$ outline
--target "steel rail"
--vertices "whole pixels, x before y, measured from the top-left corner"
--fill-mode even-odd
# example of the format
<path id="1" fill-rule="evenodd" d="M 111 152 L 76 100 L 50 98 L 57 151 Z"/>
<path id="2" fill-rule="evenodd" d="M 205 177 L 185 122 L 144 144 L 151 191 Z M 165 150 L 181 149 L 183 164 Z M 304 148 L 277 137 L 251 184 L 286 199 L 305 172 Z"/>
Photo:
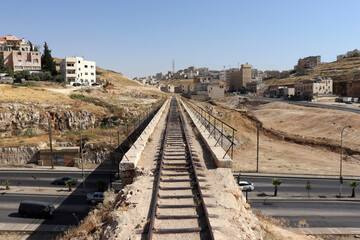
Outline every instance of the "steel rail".
<path id="1" fill-rule="evenodd" d="M 161 151 L 161 155 L 156 180 L 151 209 L 150 221 L 148 230 L 147 239 L 151 240 L 154 234 L 169 234 L 203 232 L 209 233 L 207 234 L 206 239 L 214 240 L 214 237 L 209 218 L 209 214 L 203 197 L 211 197 L 207 194 L 203 195 L 201 189 L 208 189 L 200 186 L 200 181 L 207 181 L 203 179 L 199 180 L 198 176 L 205 176 L 202 174 L 198 174 L 196 170 L 199 165 L 198 160 L 194 160 L 192 150 L 189 140 L 189 135 L 184 126 L 185 124 L 185 120 L 180 109 L 180 106 L 175 97 L 173 97 L 170 104 L 169 112 L 167 116 Z M 165 163 L 164 161 L 166 149 L 169 143 L 172 147 L 177 145 L 174 141 L 175 145 L 171 145 L 172 139 L 174 136 L 169 135 L 169 133 L 173 134 L 178 131 L 180 136 L 176 138 L 181 138 L 184 143 L 184 161 L 187 163 Z M 203 226 L 188 228 L 167 228 L 155 229 L 155 219 L 175 219 L 179 220 L 197 219 L 206 219 L 201 221 L 207 226 Z M 158 208 L 176 208 L 180 209 L 185 208 L 196 208 L 203 213 L 200 215 L 157 215 Z M 182 182 L 189 181 L 191 187 L 161 187 L 160 183 L 168 182 L 170 181 L 162 178 L 162 176 L 189 176 L 189 180 L 183 179 L 172 180 L 175 182 Z M 196 200 L 195 205 L 191 204 L 174 205 L 164 204 L 159 204 L 159 199 L 170 199 L 172 198 L 180 199 L 185 198 L 192 198 Z M 189 195 L 171 195 L 159 196 L 159 190 L 165 191 L 178 190 L 192 190 L 196 192 Z M 162 170 L 187 172 L 190 174 L 162 174 Z M 180 129 L 172 129 L 170 128 L 171 121 L 180 121 Z M 170 158 L 166 157 L 166 160 L 176 160 Z M 177 114 L 176 109 L 179 109 Z"/>

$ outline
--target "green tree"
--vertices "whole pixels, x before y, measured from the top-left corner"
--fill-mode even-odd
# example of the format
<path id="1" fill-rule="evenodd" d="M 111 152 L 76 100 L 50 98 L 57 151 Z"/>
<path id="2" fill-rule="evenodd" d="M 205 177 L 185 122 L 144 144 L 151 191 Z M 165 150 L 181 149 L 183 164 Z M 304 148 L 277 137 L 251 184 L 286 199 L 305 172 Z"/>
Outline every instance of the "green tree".
<path id="1" fill-rule="evenodd" d="M 44 46 L 44 52 L 41 58 L 41 61 L 42 69 L 45 70 L 49 71 L 53 76 L 57 75 L 56 66 L 51 54 L 51 50 L 49 48 L 47 43 L 45 41 Z"/>
<path id="2" fill-rule="evenodd" d="M 8 75 L 13 77 L 14 76 L 14 72 L 12 68 L 9 66 L 8 66 L 6 70 L 6 72 Z"/>
<path id="3" fill-rule="evenodd" d="M 355 198 L 355 188 L 360 184 L 355 181 L 353 181 L 349 183 L 349 185 L 352 189 L 352 193 L 351 197 Z"/>
<path id="4" fill-rule="evenodd" d="M 277 196 L 278 188 L 278 186 L 280 186 L 282 182 L 283 181 L 276 178 L 274 178 L 273 180 L 272 178 L 272 183 L 274 186 L 274 196 Z"/>
<path id="5" fill-rule="evenodd" d="M 65 184 L 68 188 L 69 193 L 71 190 L 72 192 L 72 186 L 74 185 L 74 181 L 72 180 L 68 180 L 64 182 L 66 183 Z"/>
<path id="6" fill-rule="evenodd" d="M 2 184 L 6 187 L 6 190 L 9 190 L 10 188 L 11 182 L 9 180 L 5 180 Z"/>
<path id="7" fill-rule="evenodd" d="M 4 56 L 2 52 L 0 52 L 0 72 L 2 72 L 6 71 L 6 69 L 4 63 Z"/>
<path id="8" fill-rule="evenodd" d="M 29 42 L 28 40 L 28 42 L 30 46 L 30 51 L 34 51 L 33 45 L 30 40 Z"/>
<path id="9" fill-rule="evenodd" d="M 308 192 L 308 197 L 310 197 L 310 190 L 312 189 L 311 184 L 309 180 L 307 180 L 305 188 Z"/>

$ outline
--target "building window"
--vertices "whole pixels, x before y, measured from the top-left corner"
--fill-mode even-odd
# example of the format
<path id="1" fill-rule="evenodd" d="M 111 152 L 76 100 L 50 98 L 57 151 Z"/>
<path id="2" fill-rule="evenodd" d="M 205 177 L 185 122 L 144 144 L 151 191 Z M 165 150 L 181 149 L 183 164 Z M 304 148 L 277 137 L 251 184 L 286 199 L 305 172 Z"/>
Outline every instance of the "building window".
<path id="1" fill-rule="evenodd" d="M 21 63 L 22 61 L 23 60 L 18 60 L 18 63 Z"/>
<path id="2" fill-rule="evenodd" d="M 81 71 L 80 67 L 79 70 L 80 71 Z"/>
<path id="3" fill-rule="evenodd" d="M 77 62 L 80 64 L 80 61 Z"/>
<path id="4" fill-rule="evenodd" d="M 21 56 L 21 52 L 18 52 L 17 55 L 20 56 Z"/>
<path id="5" fill-rule="evenodd" d="M 85 72 L 85 75 L 88 75 L 88 72 Z"/>
<path id="6" fill-rule="evenodd" d="M 38 59 L 34 59 L 34 63 L 38 63 Z"/>
<path id="7" fill-rule="evenodd" d="M 83 66 L 86 68 L 88 68 L 88 65 Z"/>
<path id="8" fill-rule="evenodd" d="M 91 73 L 91 76 L 94 76 L 94 73 Z"/>
<path id="9" fill-rule="evenodd" d="M 93 67 L 95 66 L 91 66 L 91 69 L 95 68 Z"/>

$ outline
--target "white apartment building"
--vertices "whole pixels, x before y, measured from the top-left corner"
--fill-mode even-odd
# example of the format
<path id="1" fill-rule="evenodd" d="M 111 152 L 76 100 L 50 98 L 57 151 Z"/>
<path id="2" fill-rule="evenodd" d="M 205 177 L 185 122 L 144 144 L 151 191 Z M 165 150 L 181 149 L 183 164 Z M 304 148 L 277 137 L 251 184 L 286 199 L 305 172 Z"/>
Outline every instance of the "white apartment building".
<path id="1" fill-rule="evenodd" d="M 96 82 L 96 62 L 94 61 L 87 61 L 85 60 L 81 57 L 66 57 L 60 64 L 60 72 L 61 74 L 65 79 L 68 84 L 78 83 L 86 85 L 91 85 L 91 84 Z"/>

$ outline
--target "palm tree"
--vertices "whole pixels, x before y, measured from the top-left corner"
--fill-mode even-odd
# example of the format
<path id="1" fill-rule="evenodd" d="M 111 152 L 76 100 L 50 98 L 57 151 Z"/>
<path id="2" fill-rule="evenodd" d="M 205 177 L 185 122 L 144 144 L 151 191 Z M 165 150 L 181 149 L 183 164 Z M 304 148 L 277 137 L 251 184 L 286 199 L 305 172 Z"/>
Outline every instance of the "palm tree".
<path id="1" fill-rule="evenodd" d="M 276 178 L 274 178 L 273 180 L 272 178 L 272 183 L 274 186 L 274 196 L 277 196 L 278 186 L 281 185 L 282 182 L 283 181 Z"/>
<path id="2" fill-rule="evenodd" d="M 308 197 L 310 197 L 310 190 L 312 189 L 311 184 L 309 180 L 308 179 L 305 187 L 305 188 L 308 192 Z"/>
<path id="3" fill-rule="evenodd" d="M 349 183 L 349 185 L 352 189 L 352 193 L 351 197 L 355 198 L 355 188 L 360 184 L 355 181 L 353 181 Z"/>
<path id="4" fill-rule="evenodd" d="M 9 180 L 5 180 L 2 184 L 6 187 L 6 190 L 9 190 L 10 188 L 11 182 Z"/>
<path id="5" fill-rule="evenodd" d="M 74 185 L 74 181 L 72 180 L 68 180 L 64 182 L 66 183 L 65 184 L 68 188 L 69 193 L 71 190 L 72 192 L 72 186 Z"/>

